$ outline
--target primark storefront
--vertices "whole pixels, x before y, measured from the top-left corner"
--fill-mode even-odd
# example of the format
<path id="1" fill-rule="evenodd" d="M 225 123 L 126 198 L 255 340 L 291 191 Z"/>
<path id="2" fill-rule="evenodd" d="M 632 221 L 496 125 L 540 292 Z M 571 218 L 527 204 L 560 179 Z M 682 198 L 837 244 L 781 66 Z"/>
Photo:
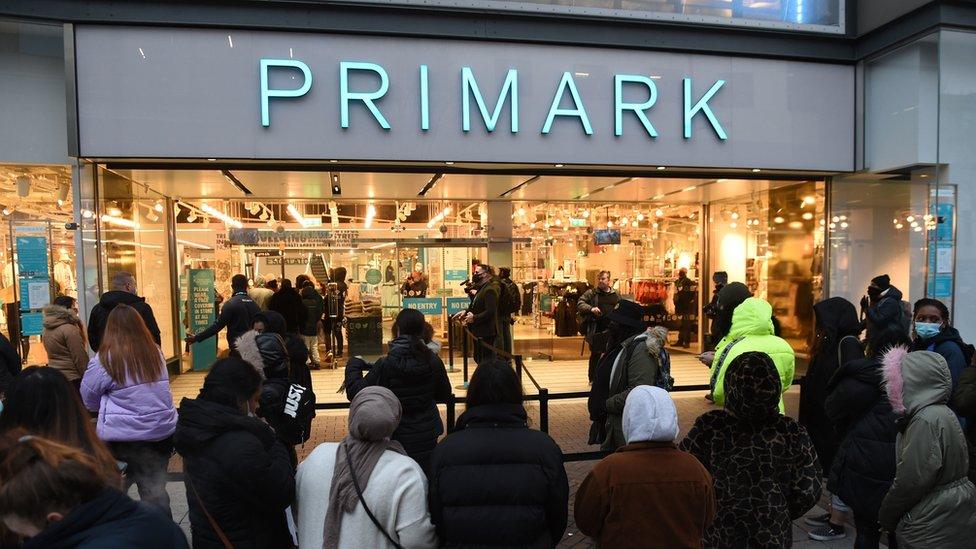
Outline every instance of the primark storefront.
<path id="1" fill-rule="evenodd" d="M 206 324 L 237 271 L 259 280 L 308 274 L 323 282 L 340 266 L 347 272 L 350 353 L 379 354 L 393 314 L 405 305 L 423 310 L 437 329 L 465 301 L 461 287 L 475 259 L 510 268 L 524 295 L 515 326 L 516 350 L 528 356 L 560 360 L 579 358 L 573 301 L 600 270 L 609 269 L 619 292 L 641 302 L 675 330 L 671 343 L 698 349 L 708 325 L 698 320 L 715 272 L 724 270 L 773 304 L 788 340 L 804 353 L 812 336 L 813 302 L 834 295 L 858 301 L 872 276 L 886 272 L 912 300 L 927 295 L 951 302 L 974 287 L 972 232 L 964 223 L 976 203 L 971 135 L 976 129 L 976 35 L 959 25 L 976 17 L 965 8 L 897 1 L 908 15 L 891 22 L 864 2 L 763 2 L 782 9 L 750 8 L 743 2 L 654 2 L 629 10 L 596 1 L 589 8 L 486 1 L 492 10 L 408 2 L 247 2 L 116 6 L 110 2 L 13 2 L 0 10 L 0 100 L 0 188 L 3 321 L 34 364 L 45 360 L 36 339 L 39 308 L 57 293 L 73 294 L 88 311 L 116 271 L 132 271 L 163 328 L 163 350 L 178 369 L 193 368 L 180 337 Z M 956 318 L 965 336 L 976 321 L 962 308 Z M 693 285 L 674 284 L 683 269 Z"/>

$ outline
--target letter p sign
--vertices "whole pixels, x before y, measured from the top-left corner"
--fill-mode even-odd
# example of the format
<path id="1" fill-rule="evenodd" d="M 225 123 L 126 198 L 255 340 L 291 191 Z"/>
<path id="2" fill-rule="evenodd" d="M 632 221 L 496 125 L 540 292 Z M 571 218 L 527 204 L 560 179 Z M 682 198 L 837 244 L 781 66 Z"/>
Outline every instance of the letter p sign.
<path id="1" fill-rule="evenodd" d="M 296 98 L 304 95 L 310 90 L 312 83 L 312 76 L 311 71 L 307 64 L 301 61 L 290 59 L 260 59 L 261 119 L 264 127 L 270 126 L 269 102 L 271 97 L 284 98 Z M 287 67 L 301 70 L 304 79 L 303 83 L 299 88 L 289 89 L 269 89 L 269 71 L 270 67 Z"/>

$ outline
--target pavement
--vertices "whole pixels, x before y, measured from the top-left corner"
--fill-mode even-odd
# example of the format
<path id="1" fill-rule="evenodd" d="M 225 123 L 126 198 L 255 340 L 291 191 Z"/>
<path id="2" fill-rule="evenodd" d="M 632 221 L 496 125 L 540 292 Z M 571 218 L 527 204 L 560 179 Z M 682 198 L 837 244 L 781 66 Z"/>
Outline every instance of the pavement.
<path id="1" fill-rule="evenodd" d="M 596 451 L 598 447 L 586 445 L 586 438 L 589 427 L 585 399 L 552 401 L 549 410 L 549 433 L 566 454 Z M 300 459 L 304 458 L 320 443 L 341 440 L 347 429 L 347 416 L 345 411 L 320 411 L 313 422 L 311 438 L 306 444 L 297 449 Z M 597 461 L 570 461 L 565 464 L 570 485 L 569 520 L 567 531 L 559 547 L 574 548 L 591 547 L 595 545 L 593 541 L 579 532 L 573 519 L 573 504 L 577 488 Z M 704 398 L 704 392 L 693 391 L 672 393 L 678 411 L 681 433 L 687 433 L 696 418 L 713 407 Z M 822 548 L 853 548 L 854 527 L 849 524 L 847 538 L 831 542 L 821 542 L 810 540 L 807 535 L 810 528 L 800 520 L 794 523 L 794 547 L 799 549 Z M 186 494 L 183 482 L 169 482 L 167 486 L 174 518 L 189 538 L 190 528 L 187 512 Z M 799 393 L 798 388 L 794 386 L 786 395 L 787 413 L 795 416 Z M 526 407 L 529 414 L 530 426 L 539 427 L 539 402 L 529 402 Z M 182 466 L 180 457 L 175 455 L 170 465 L 170 471 L 180 471 Z M 823 504 L 809 511 L 808 516 L 823 514 L 825 508 Z M 129 494 L 138 498 L 134 487 Z M 446 413 L 441 407 L 442 417 Z"/>

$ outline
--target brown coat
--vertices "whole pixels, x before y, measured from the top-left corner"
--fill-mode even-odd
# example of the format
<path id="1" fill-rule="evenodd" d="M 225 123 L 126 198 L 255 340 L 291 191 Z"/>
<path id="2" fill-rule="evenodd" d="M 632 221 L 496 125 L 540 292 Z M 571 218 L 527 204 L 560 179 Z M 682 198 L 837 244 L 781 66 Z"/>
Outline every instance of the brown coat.
<path id="1" fill-rule="evenodd" d="M 43 310 L 44 315 L 42 341 L 48 357 L 48 365 L 61 371 L 69 381 L 75 381 L 81 379 L 86 371 L 89 358 L 85 345 L 85 339 L 80 319 L 74 312 L 63 307 L 48 305 Z"/>
<path id="2" fill-rule="evenodd" d="M 701 548 L 704 531 L 714 519 L 716 509 L 712 478 L 702 464 L 690 454 L 680 451 L 670 442 L 638 442 L 624 446 L 598 463 L 582 483 L 576 494 L 574 517 L 581 532 L 594 539 L 600 547 L 636 547 Z"/>

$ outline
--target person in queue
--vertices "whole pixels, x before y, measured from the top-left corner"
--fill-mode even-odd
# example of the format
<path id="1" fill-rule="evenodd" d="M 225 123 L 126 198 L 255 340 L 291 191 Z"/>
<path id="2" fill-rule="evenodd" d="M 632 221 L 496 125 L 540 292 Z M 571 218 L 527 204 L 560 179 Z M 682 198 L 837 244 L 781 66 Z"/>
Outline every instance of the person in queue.
<path id="1" fill-rule="evenodd" d="M 281 314 L 285 319 L 287 332 L 293 334 L 300 334 L 300 329 L 305 323 L 307 313 L 300 294 L 292 285 L 291 280 L 285 278 L 281 280 L 279 289 L 269 301 L 269 310 Z"/>
<path id="2" fill-rule="evenodd" d="M 474 343 L 474 360 L 478 364 L 494 358 L 494 354 L 489 347 L 493 347 L 500 332 L 498 308 L 500 287 L 494 279 L 493 269 L 488 265 L 479 263 L 475 268 L 473 282 L 476 288 L 476 292 L 470 305 L 465 312 L 460 314 L 461 321 L 468 326 L 473 336 L 481 340 L 485 345 Z"/>
<path id="3" fill-rule="evenodd" d="M 949 310 L 945 304 L 938 300 L 929 298 L 924 298 L 915 302 L 913 310 L 913 341 L 911 347 L 912 351 L 929 351 L 937 353 L 945 359 L 950 371 L 954 389 L 962 372 L 972 362 L 972 353 L 956 328 L 951 326 Z"/>
<path id="4" fill-rule="evenodd" d="M 45 366 L 28 368 L 15 378 L 6 395 L 0 416 L 0 435 L 19 429 L 25 432 L 80 449 L 95 460 L 102 474 L 106 476 L 114 476 L 113 486 L 121 487 L 121 472 L 118 463 L 105 443 L 97 436 L 95 426 L 81 399 L 78 389 L 57 369 Z"/>
<path id="5" fill-rule="evenodd" d="M 895 475 L 895 445 L 898 417 L 893 410 L 884 390 L 881 370 L 883 354 L 887 349 L 908 344 L 908 338 L 896 331 L 880 331 L 874 335 L 880 339 L 870 342 L 867 349 L 878 349 L 868 356 L 864 356 L 855 336 L 847 336 L 841 343 L 841 364 L 827 384 L 824 406 L 825 412 L 841 442 L 833 454 L 828 475 L 828 488 L 831 493 L 831 514 L 827 517 L 813 517 L 822 523 L 808 535 L 818 541 L 830 541 L 846 537 L 844 525 L 846 511 L 852 511 L 856 530 L 855 547 L 859 549 L 877 549 L 882 537 L 878 523 L 878 512 L 883 498 L 889 489 Z M 888 546 L 893 548 L 894 538 L 889 537 Z"/>
<path id="6" fill-rule="evenodd" d="M 93 548 L 178 549 L 189 548 L 185 535 L 174 522 L 142 502 L 135 502 L 118 490 L 115 476 L 105 474 L 96 458 L 81 449 L 20 431 L 7 433 L 0 449 L 0 516 L 8 530 L 25 538 L 23 549 Z"/>
<path id="7" fill-rule="evenodd" d="M 437 407 L 437 402 L 446 402 L 452 390 L 445 367 L 441 359 L 428 348 L 423 339 L 426 323 L 423 313 L 414 309 L 403 309 L 398 314 L 393 326 L 394 339 L 389 343 L 389 353 L 371 366 L 358 357 L 351 358 L 346 365 L 344 386 L 348 399 L 352 402 L 357 394 L 366 387 L 382 386 L 391 390 L 399 400 L 403 416 L 392 436 L 405 450 L 406 454 L 418 462 L 423 470 L 428 470 L 430 455 L 444 429 Z"/>
<path id="8" fill-rule="evenodd" d="M 960 416 L 966 419 L 965 433 L 969 450 L 969 471 L 968 476 L 972 482 L 976 483 L 976 367 L 971 365 L 964 369 L 958 378 L 951 402 L 952 409 Z"/>
<path id="9" fill-rule="evenodd" d="M 300 293 L 306 312 L 305 320 L 300 329 L 301 337 L 307 349 L 311 368 L 316 370 L 320 368 L 321 361 L 318 344 L 319 333 L 325 308 L 325 303 L 324 299 L 317 289 L 315 283 L 306 277 Z"/>
<path id="10" fill-rule="evenodd" d="M 883 331 L 897 331 L 905 335 L 910 335 L 910 312 L 906 313 L 905 309 L 908 305 L 903 303 L 903 294 L 897 287 L 893 286 L 888 275 L 884 274 L 872 279 L 866 293 L 862 298 L 860 303 L 862 322 L 868 341 L 876 340 L 882 337 L 878 332 Z"/>
<path id="11" fill-rule="evenodd" d="M 232 277 L 231 283 L 233 294 L 222 307 L 214 323 L 199 334 L 187 334 L 184 341 L 189 345 L 206 340 L 216 335 L 225 328 L 227 329 L 226 338 L 232 356 L 236 356 L 236 341 L 244 333 L 252 328 L 252 320 L 260 312 L 260 308 L 248 295 L 248 278 L 242 274 L 237 274 Z"/>
<path id="12" fill-rule="evenodd" d="M 878 517 L 881 528 L 895 533 L 899 546 L 909 547 L 956 548 L 972 547 L 976 530 L 976 486 L 967 478 L 968 468 L 967 446 L 962 429 L 954 413 L 947 406 L 952 390 L 952 377 L 947 363 L 941 355 L 927 351 L 908 352 L 906 348 L 896 347 L 885 353 L 883 372 L 888 399 L 896 413 L 900 415 L 896 447 L 896 474 L 890 489 L 884 497 Z"/>
<path id="13" fill-rule="evenodd" d="M 511 354 L 514 348 L 513 332 L 515 321 L 514 316 L 518 314 L 521 308 L 521 291 L 518 286 L 511 278 L 511 267 L 500 267 L 497 281 L 499 288 L 499 324 L 501 340 L 501 349 Z"/>
<path id="14" fill-rule="evenodd" d="M 48 365 L 61 371 L 69 381 L 79 388 L 90 358 L 86 349 L 84 328 L 78 315 L 77 300 L 69 296 L 58 296 L 53 302 L 42 309 L 43 317 L 43 330 L 41 339 L 47 355 Z"/>
<path id="15" fill-rule="evenodd" d="M 704 352 L 698 356 L 698 360 L 710 368 L 715 358 L 715 350 L 723 341 L 731 329 L 735 309 L 747 299 L 753 296 L 751 292 L 743 283 L 734 282 L 723 285 L 722 289 L 717 292 L 713 300 L 716 304 L 711 308 L 712 316 L 709 350 Z M 704 396 L 707 401 L 715 402 L 711 390 Z"/>
<path id="16" fill-rule="evenodd" d="M 758 298 L 750 297 L 734 308 L 731 328 L 716 348 L 715 357 L 711 365 L 710 387 L 714 403 L 722 406 L 725 397 L 724 382 L 728 366 L 740 355 L 751 352 L 760 352 L 770 357 L 779 372 L 781 392 L 785 393 L 792 384 L 795 371 L 795 352 L 787 341 L 776 335 L 772 306 L 766 301 Z M 785 413 L 785 405 L 781 397 L 778 405 L 781 413 Z"/>
<path id="17" fill-rule="evenodd" d="M 308 365 L 308 351 L 302 337 L 287 332 L 285 319 L 278 312 L 268 310 L 260 312 L 254 317 L 252 326 L 254 331 L 261 333 L 269 332 L 278 335 L 283 342 L 288 359 L 289 367 L 288 377 L 293 381 L 308 388 L 312 387 L 311 371 Z"/>
<path id="18" fill-rule="evenodd" d="M 478 546 L 552 547 L 559 543 L 566 529 L 569 488 L 560 448 L 547 434 L 528 427 L 521 384 L 513 368 L 500 359 L 481 363 L 472 375 L 468 389 L 466 410 L 458 419 L 456 430 L 439 443 L 431 458 L 429 495 L 430 511 L 441 545 L 451 547 Z"/>
<path id="19" fill-rule="evenodd" d="M 816 449 L 821 468 L 825 473 L 831 471 L 831 467 L 841 439 L 825 409 L 829 386 L 836 373 L 849 361 L 863 357 L 863 349 L 857 337 L 861 330 L 856 308 L 848 301 L 838 296 L 817 303 L 814 307 L 815 322 L 814 339 L 810 352 L 810 361 L 800 394 L 798 420 L 806 429 Z M 844 514 L 849 510 L 842 500 L 832 495 L 830 508 L 828 513 L 805 519 L 808 524 L 824 531 L 819 534 L 833 539 L 844 534 L 843 523 Z"/>
<path id="20" fill-rule="evenodd" d="M 586 290 L 581 296 L 577 304 L 577 311 L 582 318 L 584 336 L 590 349 L 590 354 L 588 362 L 588 380 L 592 385 L 601 356 L 607 349 L 609 322 L 605 315 L 612 311 L 620 300 L 620 296 L 613 288 L 611 284 L 611 271 L 601 270 L 598 274 L 596 287 Z"/>
<path id="21" fill-rule="evenodd" d="M 325 287 L 323 293 L 325 300 L 325 311 L 323 317 L 323 324 L 327 354 L 326 362 L 333 362 L 327 358 L 330 356 L 334 359 L 343 357 L 344 338 L 343 333 L 343 327 L 345 316 L 345 303 L 349 289 L 346 279 L 347 273 L 346 268 L 341 266 L 331 269 L 330 281 Z"/>
<path id="22" fill-rule="evenodd" d="M 674 346 L 678 347 L 689 348 L 695 331 L 695 323 L 693 319 L 697 313 L 697 284 L 688 277 L 687 269 L 681 268 L 678 273 L 678 277 L 674 282 L 675 293 L 674 300 L 675 311 L 680 323 L 678 339 Z"/>
<path id="23" fill-rule="evenodd" d="M 417 463 L 407 455 L 401 444 L 392 438 L 401 417 L 401 401 L 386 387 L 370 386 L 359 391 L 350 403 L 347 435 L 338 443 L 322 443 L 299 466 L 296 477 L 296 501 L 293 508 L 299 537 L 299 546 L 332 549 L 340 547 L 361 547 L 380 548 L 405 547 L 421 549 L 437 547 L 437 539 L 428 510 L 426 477 Z M 374 523 L 369 514 L 376 516 L 379 523 Z"/>
<path id="24" fill-rule="evenodd" d="M 746 352 L 735 357 L 729 367 L 726 379 L 727 395 L 724 409 L 710 411 L 697 418 L 694 425 L 679 447 L 695 456 L 713 476 L 717 501 L 717 518 L 705 532 L 704 547 L 731 548 L 779 548 L 792 546 L 794 520 L 802 516 L 820 499 L 822 487 L 821 472 L 812 443 L 804 428 L 793 419 L 780 413 L 781 377 L 772 359 L 762 352 Z"/>
<path id="25" fill-rule="evenodd" d="M 92 351 L 98 352 L 108 316 L 117 305 L 124 304 L 133 308 L 139 313 L 157 346 L 161 344 L 161 333 L 152 308 L 143 297 L 137 296 L 137 287 L 135 278 L 131 273 L 120 271 L 112 275 L 111 290 L 102 294 L 97 304 L 92 308 L 88 322 L 88 340 Z"/>
<path id="26" fill-rule="evenodd" d="M 596 541 L 599 547 L 643 547 L 651 540 L 660 547 L 696 549 L 701 548 L 704 532 L 715 517 L 715 498 L 712 477 L 695 457 L 676 448 L 675 443 L 679 430 L 676 408 L 668 392 L 661 388 L 643 385 L 634 388 L 627 397 L 623 413 L 623 428 L 627 444 L 599 462 L 584 479 L 576 494 L 574 516 L 580 531 Z"/>
<path id="27" fill-rule="evenodd" d="M 265 421 L 255 416 L 262 383 L 261 372 L 243 360 L 231 357 L 215 361 L 196 399 L 183 398 L 179 407 L 179 418 L 174 439 L 176 450 L 184 459 L 184 477 L 194 549 L 224 549 L 229 546 L 239 549 L 257 549 L 292 546 L 292 541 L 286 520 L 285 509 L 294 501 L 295 489 L 294 471 L 288 451 Z"/>
<path id="28" fill-rule="evenodd" d="M 268 302 L 275 292 L 271 287 L 267 286 L 267 282 L 263 279 L 260 278 L 254 281 L 256 283 L 247 290 L 247 294 L 258 307 L 262 311 L 268 310 Z"/>
<path id="29" fill-rule="evenodd" d="M 165 485 L 169 460 L 173 452 L 172 436 L 176 425 L 176 414 L 164 357 L 159 348 L 153 343 L 150 333 L 135 310 L 125 305 L 118 305 L 109 315 L 99 352 L 92 359 L 81 383 L 80 390 L 83 402 L 88 409 L 98 413 L 97 435 L 106 442 L 117 460 L 126 463 L 126 488 L 133 482 L 137 485 L 141 499 L 155 505 L 167 516 L 171 516 L 170 501 Z"/>
<path id="30" fill-rule="evenodd" d="M 709 330 L 706 345 L 706 350 L 713 350 L 724 334 L 716 338 L 716 318 L 719 311 L 718 297 L 719 293 L 728 283 L 728 273 L 724 271 L 718 271 L 712 274 L 712 296 L 710 302 L 705 306 L 703 311 L 705 315 L 709 320 Z"/>

